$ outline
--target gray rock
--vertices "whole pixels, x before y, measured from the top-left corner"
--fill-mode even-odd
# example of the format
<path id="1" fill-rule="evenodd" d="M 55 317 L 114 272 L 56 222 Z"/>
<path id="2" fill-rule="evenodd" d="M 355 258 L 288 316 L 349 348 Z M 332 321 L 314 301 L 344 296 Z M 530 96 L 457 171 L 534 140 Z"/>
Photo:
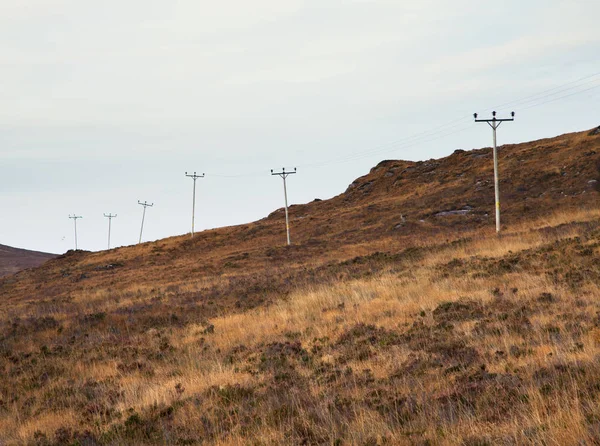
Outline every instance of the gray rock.
<path id="1" fill-rule="evenodd" d="M 437 217 L 445 216 L 458 215 L 466 215 L 470 213 L 472 211 L 469 209 L 463 209 L 459 210 L 455 210 L 445 211 L 439 212 L 434 215 Z"/>

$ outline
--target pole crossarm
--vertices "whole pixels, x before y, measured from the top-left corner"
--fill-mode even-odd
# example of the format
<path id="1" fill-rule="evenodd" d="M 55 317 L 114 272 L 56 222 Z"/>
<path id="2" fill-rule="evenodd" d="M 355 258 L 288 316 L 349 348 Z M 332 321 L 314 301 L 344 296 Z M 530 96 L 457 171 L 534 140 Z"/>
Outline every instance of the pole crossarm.
<path id="1" fill-rule="evenodd" d="M 475 122 L 487 122 L 488 124 L 497 122 L 501 122 L 514 121 L 515 113 L 515 111 L 511 112 L 511 117 L 509 118 L 496 118 L 497 112 L 493 110 L 492 114 L 492 118 L 486 119 L 478 119 L 478 113 L 474 113 L 473 115 L 475 120 Z"/>
<path id="2" fill-rule="evenodd" d="M 297 169 L 295 167 L 293 171 L 286 171 L 283 167 L 281 172 L 275 172 L 271 168 L 271 175 L 274 176 L 276 175 L 281 177 L 283 180 L 284 189 L 285 207 L 286 230 L 287 240 L 287 246 L 291 245 L 290 230 L 289 221 L 288 206 L 287 193 L 286 178 L 290 175 L 297 173 Z"/>
<path id="3" fill-rule="evenodd" d="M 286 178 L 290 175 L 292 174 L 296 174 L 298 169 L 294 168 L 294 171 L 285 171 L 285 167 L 284 169 L 283 167 L 281 172 L 274 172 L 273 168 L 272 170 L 271 168 L 271 175 L 275 176 L 276 175 L 277 175 L 285 179 Z"/>
<path id="4" fill-rule="evenodd" d="M 194 170 L 193 174 L 188 174 L 188 172 L 185 172 L 185 176 L 193 179 L 193 196 L 192 217 L 192 222 L 191 235 L 192 239 L 194 237 L 195 227 L 195 213 L 196 191 L 196 180 L 199 178 L 204 178 L 205 174 L 203 173 L 199 176 Z"/>
<path id="5" fill-rule="evenodd" d="M 203 173 L 200 175 L 199 175 L 195 172 L 192 174 L 188 174 L 188 172 L 185 172 L 185 174 L 186 176 L 194 179 L 194 180 L 198 178 L 204 178 L 205 176 L 205 174 Z"/>
<path id="6" fill-rule="evenodd" d="M 495 207 L 496 229 L 497 234 L 499 234 L 501 230 L 500 215 L 500 201 L 499 180 L 497 148 L 497 140 L 496 131 L 502 122 L 514 121 L 515 113 L 513 110 L 510 118 L 496 118 L 496 111 L 492 111 L 492 119 L 478 119 L 478 114 L 474 112 L 473 116 L 476 123 L 485 122 L 493 129 L 493 152 L 494 174 Z"/>
<path id="7" fill-rule="evenodd" d="M 487 123 L 495 122 L 499 122 L 514 121 L 514 118 L 506 118 L 498 119 L 494 118 L 492 119 L 475 119 L 475 122 L 489 122 Z"/>

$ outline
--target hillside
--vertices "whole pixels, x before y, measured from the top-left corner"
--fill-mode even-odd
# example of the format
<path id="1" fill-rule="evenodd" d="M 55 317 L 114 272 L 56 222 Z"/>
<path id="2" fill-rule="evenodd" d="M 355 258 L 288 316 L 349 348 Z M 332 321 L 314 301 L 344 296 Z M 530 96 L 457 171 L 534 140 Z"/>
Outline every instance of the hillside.
<path id="1" fill-rule="evenodd" d="M 0 277 L 12 274 L 27 268 L 31 268 L 39 266 L 48 260 L 56 256 L 53 254 L 32 251 L 0 245 Z"/>
<path id="2" fill-rule="evenodd" d="M 387 251 L 419 246 L 431 239 L 438 240 L 455 239 L 475 233 L 493 234 L 493 169 L 490 148 L 468 151 L 457 150 L 446 158 L 421 162 L 383 161 L 349 186 L 345 192 L 331 199 L 290 207 L 293 247 L 286 247 L 283 209 L 277 210 L 266 218 L 253 223 L 201 232 L 193 240 L 188 236 L 173 237 L 150 243 L 95 253 L 71 252 L 48 263 L 41 269 L 25 272 L 14 278 L 0 283 L 0 292 L 13 298 L 36 295 L 52 299 L 67 294 L 77 295 L 101 289 L 119 290 L 138 287 L 143 276 L 143 288 L 192 287 L 193 282 L 212 290 L 201 295 L 222 296 L 232 287 L 225 282 L 249 282 L 253 284 L 243 293 L 244 299 L 227 294 L 232 303 L 245 308 L 261 303 L 288 291 L 292 284 L 307 277 L 312 281 L 315 275 L 330 279 L 326 265 L 379 251 Z M 516 145 L 504 145 L 499 148 L 503 225 L 507 228 L 561 212 L 597 207 L 600 154 L 600 134 L 596 131 L 587 131 Z M 283 267 L 294 272 L 285 277 L 278 270 Z"/>
<path id="3" fill-rule="evenodd" d="M 209 231 L 96 253 L 71 251 L 40 266 L 0 279 L 0 444 L 216 444 L 225 445 L 270 444 L 378 445 L 391 444 L 592 444 L 600 442 L 600 370 L 597 359 L 600 355 L 600 213 L 598 195 L 600 131 L 589 131 L 499 148 L 504 232 L 500 238 L 494 234 L 491 149 L 456 151 L 446 158 L 421 162 L 383 161 L 333 199 L 291 206 L 292 246 L 286 248 L 282 209 L 255 223 Z"/>

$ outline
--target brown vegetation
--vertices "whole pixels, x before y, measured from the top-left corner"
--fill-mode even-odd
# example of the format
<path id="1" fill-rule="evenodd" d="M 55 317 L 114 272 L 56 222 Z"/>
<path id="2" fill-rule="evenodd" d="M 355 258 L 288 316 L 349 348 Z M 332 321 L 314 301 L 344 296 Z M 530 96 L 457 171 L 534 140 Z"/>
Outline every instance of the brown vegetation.
<path id="1" fill-rule="evenodd" d="M 3 245 L 0 245 L 0 277 L 10 275 L 27 268 L 31 268 L 39 266 L 49 259 L 57 257 L 53 254 L 44 253 L 15 248 Z"/>
<path id="2" fill-rule="evenodd" d="M 253 224 L 204 232 L 194 239 L 178 237 L 102 253 L 70 252 L 34 270 L 27 270 L 0 281 L 3 302 L 0 329 L 0 444 L 325 444 L 329 445 L 440 444 L 591 444 L 600 442 L 600 225 L 596 191 L 586 185 L 596 170 L 594 155 L 584 154 L 600 147 L 599 137 L 577 134 L 503 149 L 503 162 L 520 159 L 503 188 L 507 195 L 526 182 L 528 200 L 507 199 L 507 232 L 497 238 L 483 212 L 491 213 L 490 191 L 470 192 L 468 214 L 435 215 L 458 207 L 451 192 L 465 178 L 489 175 L 488 163 L 465 166 L 463 177 L 452 171 L 484 151 L 458 153 L 434 163 L 444 171 L 427 178 L 424 163 L 384 162 L 369 174 L 370 195 L 357 192 L 365 179 L 335 199 L 292 208 L 296 246 L 272 248 L 274 239 L 283 237 L 279 214 Z M 411 188 L 394 189 L 394 175 L 386 176 L 392 165 L 416 169 L 400 174 L 410 179 Z M 541 179 L 548 159 L 569 174 Z M 399 221 L 401 206 L 412 209 Z M 426 186 L 442 178 L 441 189 Z M 539 158 L 540 147 L 547 149 L 547 157 Z M 538 153 L 538 165 L 528 160 Z M 524 202 L 536 203 L 525 212 Z"/>

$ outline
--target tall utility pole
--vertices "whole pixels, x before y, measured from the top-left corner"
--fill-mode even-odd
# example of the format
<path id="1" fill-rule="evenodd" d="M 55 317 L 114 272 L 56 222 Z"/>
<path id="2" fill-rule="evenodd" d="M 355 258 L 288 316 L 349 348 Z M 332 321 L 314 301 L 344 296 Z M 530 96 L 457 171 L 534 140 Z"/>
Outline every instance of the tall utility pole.
<path id="1" fill-rule="evenodd" d="M 194 234 L 195 210 L 195 206 L 196 186 L 196 180 L 199 178 L 204 178 L 205 174 L 204 173 L 201 175 L 197 175 L 195 171 L 193 174 L 189 174 L 185 171 L 185 175 L 193 179 L 193 200 L 192 221 L 192 226 L 191 235 L 193 238 Z"/>
<path id="2" fill-rule="evenodd" d="M 74 225 L 75 243 L 75 250 L 79 249 L 78 248 L 77 243 L 77 224 L 76 226 L 77 219 L 79 219 L 83 218 L 82 216 L 78 216 L 75 214 L 72 215 L 74 216 L 69 215 L 69 218 L 74 220 Z"/>
<path id="3" fill-rule="evenodd" d="M 108 215 L 104 213 L 104 217 L 106 217 L 109 219 L 108 236 L 108 249 L 110 249 L 110 245 L 111 229 L 111 224 L 112 218 L 118 217 L 117 216 L 117 214 L 114 214 L 114 215 L 110 213 Z"/>
<path id="4" fill-rule="evenodd" d="M 145 216 L 146 208 L 148 207 L 152 207 L 154 203 L 150 204 L 146 202 L 146 201 L 142 203 L 142 202 L 138 200 L 138 204 L 142 205 L 144 209 L 143 210 L 143 215 L 142 219 L 141 226 L 139 241 L 138 243 L 141 243 L 142 237 L 143 228 Z"/>
<path id="5" fill-rule="evenodd" d="M 284 189 L 285 205 L 286 230 L 287 236 L 287 246 L 291 245 L 290 234 L 289 220 L 288 211 L 287 190 L 286 185 L 286 179 L 289 175 L 297 173 L 295 167 L 293 172 L 286 172 L 284 167 L 281 172 L 275 172 L 271 168 L 271 174 L 280 176 L 283 180 Z"/>
<path id="6" fill-rule="evenodd" d="M 495 203 L 496 229 L 497 234 L 499 234 L 501 229 L 500 218 L 500 206 L 499 183 L 498 167 L 497 144 L 497 135 L 496 137 L 497 129 L 501 123 L 507 121 L 514 121 L 515 111 L 511 112 L 511 118 L 506 118 L 500 119 L 496 118 L 496 111 L 492 111 L 492 119 L 477 119 L 479 114 L 474 113 L 475 122 L 487 122 L 493 130 L 493 151 L 494 173 Z"/>

